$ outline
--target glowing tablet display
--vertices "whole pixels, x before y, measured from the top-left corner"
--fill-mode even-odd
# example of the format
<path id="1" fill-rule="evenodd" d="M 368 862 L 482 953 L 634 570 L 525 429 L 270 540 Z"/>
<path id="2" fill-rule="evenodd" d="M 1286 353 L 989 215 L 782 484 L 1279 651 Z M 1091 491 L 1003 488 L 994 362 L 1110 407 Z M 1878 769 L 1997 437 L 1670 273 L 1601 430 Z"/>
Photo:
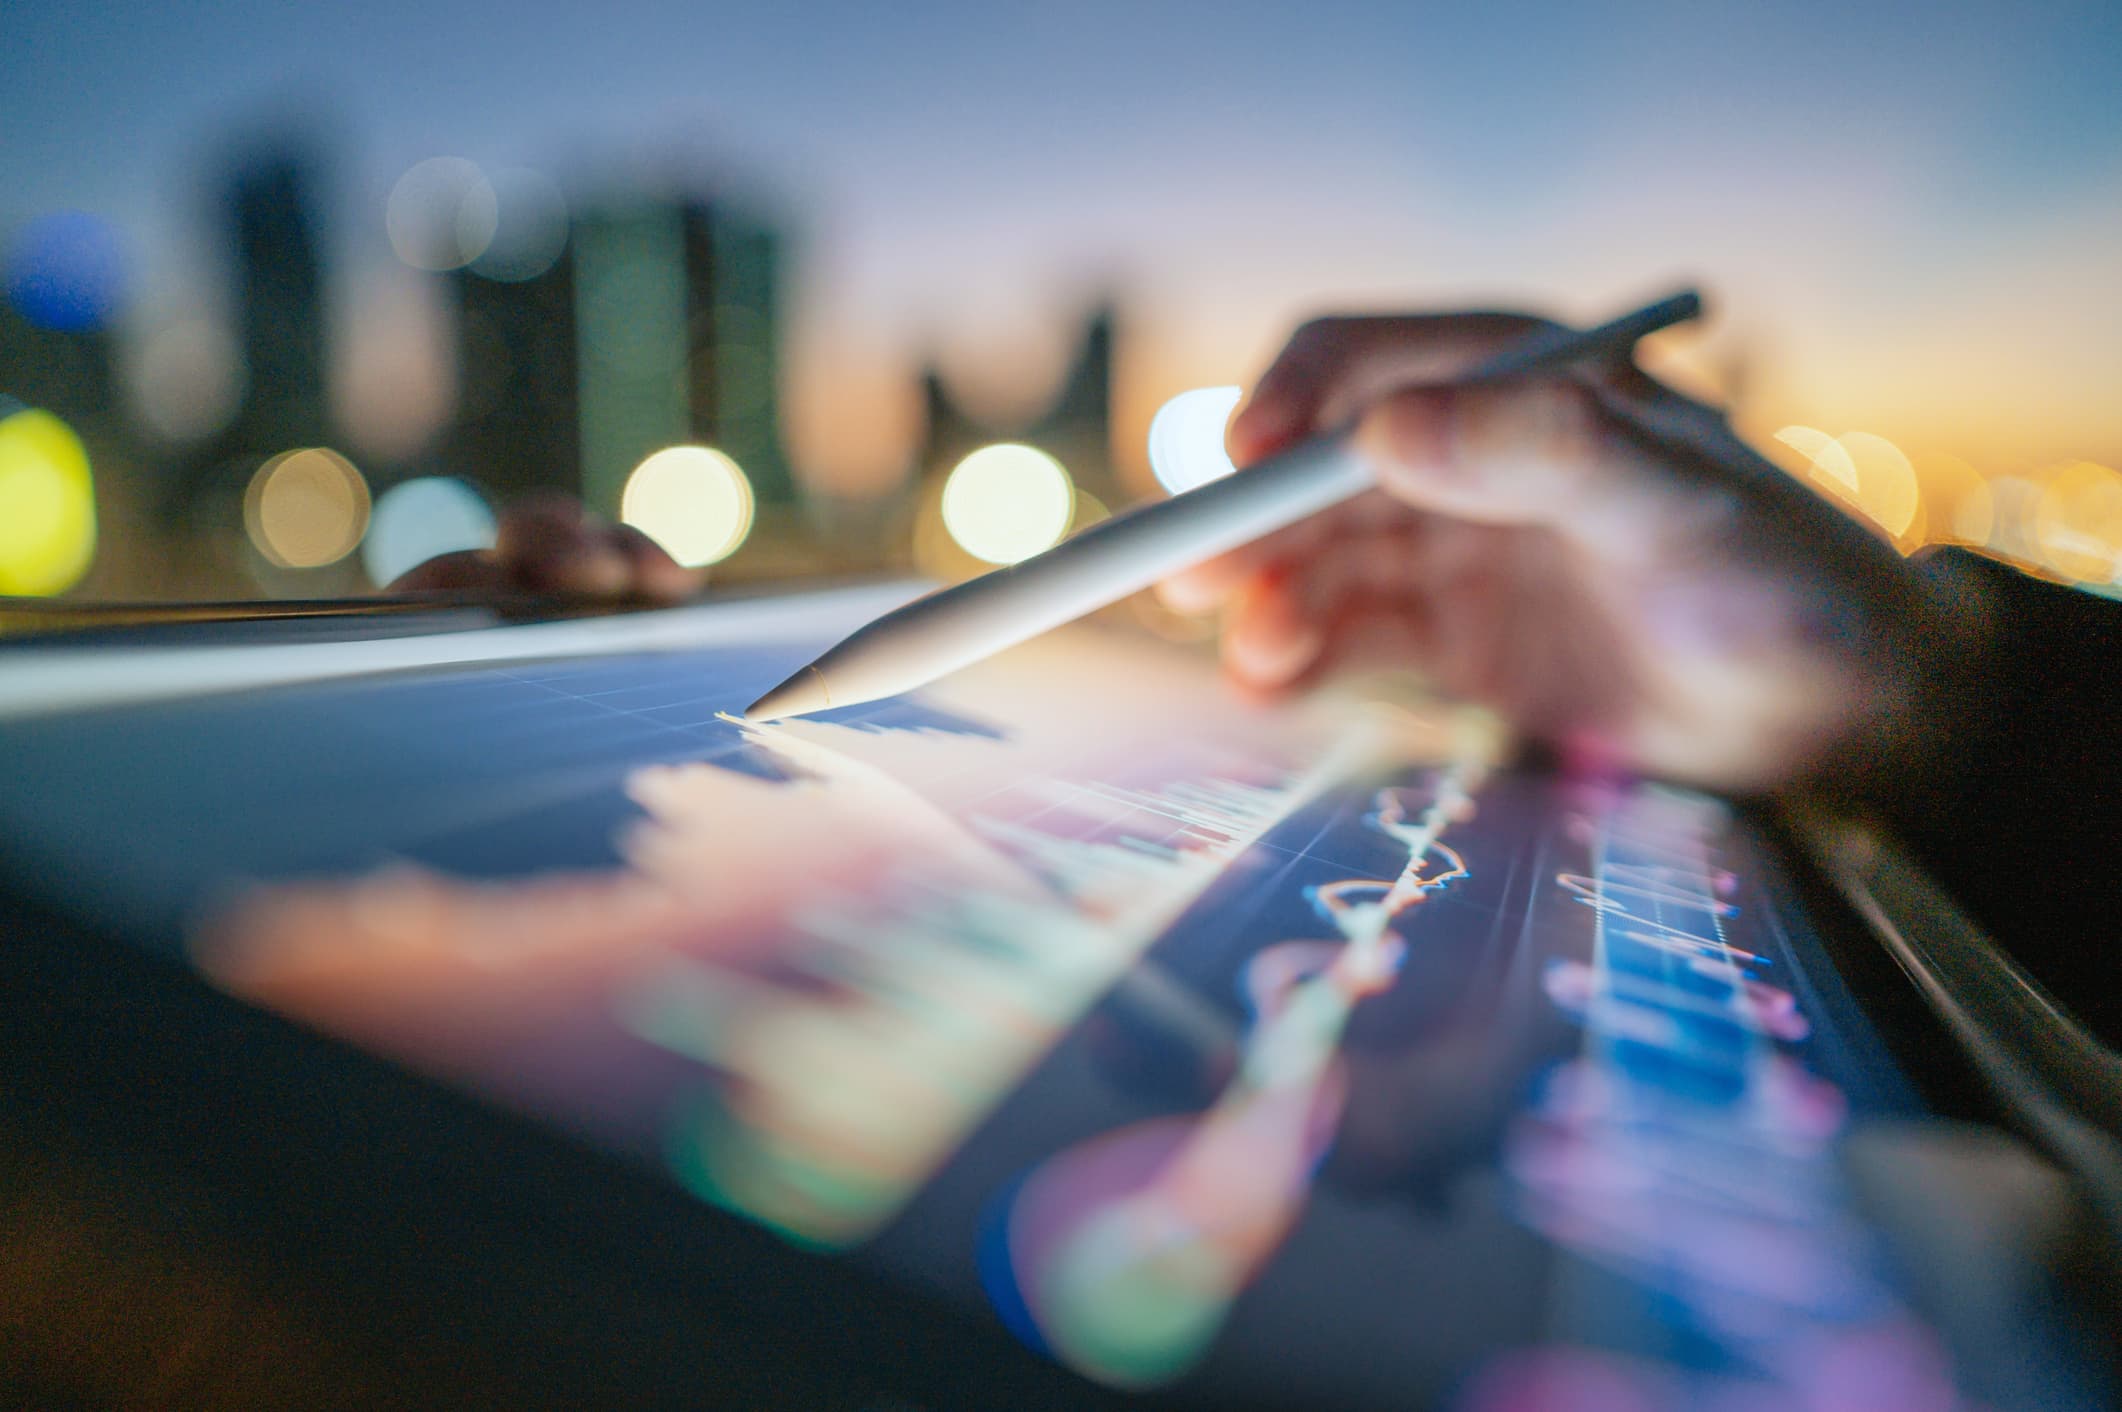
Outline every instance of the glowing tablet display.
<path id="1" fill-rule="evenodd" d="M 1841 1144 L 1867 1123 L 1921 1113 L 1802 919 L 1777 900 L 1773 863 L 1718 800 L 1638 782 L 1569 783 L 1499 770 L 1497 734 L 1482 716 L 1352 689 L 1288 708 L 1244 703 L 1194 657 L 1090 628 L 1058 633 L 902 700 L 755 728 L 729 716 L 845 626 L 762 609 L 767 630 L 727 638 L 637 627 L 637 650 L 539 658 L 505 637 L 407 647 L 419 669 L 266 689 L 0 720 L 7 886 L 105 931 L 178 949 L 228 991 L 633 1158 L 799 1246 L 875 1266 L 994 1316 L 1031 1347 L 1109 1387 L 1176 1387 L 1206 1401 L 1508 1409 L 1607 1406 L 1970 1407 L 1970 1374 L 1920 1316 L 1842 1176 Z M 1977 1376 L 1985 1405 L 2071 1406 L 2093 1396 L 2066 1359 Z"/>

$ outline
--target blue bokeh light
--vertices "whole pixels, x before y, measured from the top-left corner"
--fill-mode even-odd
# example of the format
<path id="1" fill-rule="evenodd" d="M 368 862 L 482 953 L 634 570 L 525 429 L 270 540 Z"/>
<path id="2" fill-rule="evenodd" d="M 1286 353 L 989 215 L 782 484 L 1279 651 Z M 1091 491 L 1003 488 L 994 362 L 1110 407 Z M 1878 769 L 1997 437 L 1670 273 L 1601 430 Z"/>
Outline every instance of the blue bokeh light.
<path id="1" fill-rule="evenodd" d="M 495 541 L 498 522 L 483 496 L 467 482 L 451 477 L 422 477 L 401 483 L 384 492 L 375 505 L 362 547 L 363 563 L 372 581 L 383 586 L 432 557 L 462 550 L 491 548 Z"/>
<path id="2" fill-rule="evenodd" d="M 84 332 L 105 326 L 120 308 L 125 286 L 124 257 L 116 231 L 108 222 L 85 212 L 62 211 L 34 219 L 15 232 L 1 264 L 7 300 L 31 325 L 62 332 Z"/>

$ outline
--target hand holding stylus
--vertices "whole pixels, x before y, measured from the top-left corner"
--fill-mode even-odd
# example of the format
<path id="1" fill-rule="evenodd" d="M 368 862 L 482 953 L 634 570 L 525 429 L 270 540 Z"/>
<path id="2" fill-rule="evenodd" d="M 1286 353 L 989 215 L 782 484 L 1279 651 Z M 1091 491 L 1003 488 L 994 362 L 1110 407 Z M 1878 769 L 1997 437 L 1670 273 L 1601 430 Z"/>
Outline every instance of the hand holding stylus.
<path id="1" fill-rule="evenodd" d="M 1347 427 L 1372 489 L 1177 574 L 1161 590 L 1176 608 L 1224 615 L 1223 660 L 1238 682 L 1265 693 L 1307 684 L 1333 667 L 1382 661 L 1423 668 L 1447 690 L 1496 708 L 1526 735 L 1580 760 L 1742 790 L 1771 788 L 1832 769 L 1892 772 L 1931 747 L 1941 696 L 1984 648 L 1982 596 L 1929 575 L 1746 447 L 1716 412 L 1647 378 L 1624 356 L 1466 382 L 1463 375 L 1507 351 L 1541 344 L 1558 326 L 1520 314 L 1474 313 L 1318 320 L 1301 328 L 1260 381 L 1229 434 L 1234 457 L 1250 465 L 1328 428 Z M 701 582 L 632 528 L 603 524 L 567 500 L 547 496 L 510 509 L 494 550 L 430 560 L 394 588 L 533 591 L 603 600 L 678 601 Z"/>
<path id="2" fill-rule="evenodd" d="M 927 595 L 864 625 L 774 686 L 745 710 L 754 723 L 902 695 L 1117 601 L 1208 558 L 1235 550 L 1361 494 L 1375 485 L 1374 469 L 1355 439 L 1354 421 L 1321 430 L 1237 474 L 1226 474 L 1166 500 L 1136 506 L 1026 559 Z M 1593 359 L 1620 357 L 1642 336 L 1699 315 L 1702 302 L 1692 290 L 1684 290 L 1585 330 L 1546 325 L 1454 375 L 1465 386 L 1559 371 Z"/>
<path id="3" fill-rule="evenodd" d="M 1361 660 L 1419 667 L 1449 691 L 1494 706 L 1524 734 L 1578 761 L 1750 791 L 1820 781 L 1917 839 L 1931 864 L 2056 985 L 2122 1040 L 2105 951 L 2071 946 L 2076 918 L 2112 910 L 2115 606 L 1947 554 L 1909 560 L 1746 447 L 1716 411 L 1657 384 L 1622 357 L 1467 387 L 1452 379 L 1547 324 L 1522 315 L 1483 313 L 1328 319 L 1304 326 L 1263 377 L 1229 434 L 1233 457 L 1248 465 L 1322 429 L 1353 423 L 1377 488 L 1171 577 L 1161 590 L 1179 608 L 1223 615 L 1223 656 L 1231 676 L 1254 691 L 1287 691 Z M 431 561 L 397 587 L 521 591 L 675 601 L 699 582 L 639 537 L 550 499 L 510 510 L 495 551 Z"/>
<path id="4" fill-rule="evenodd" d="M 1715 411 L 1651 380 L 1626 359 L 1474 387 L 1453 385 L 1452 373 L 1543 327 L 1526 315 L 1475 313 L 1326 319 L 1302 327 L 1260 381 L 1228 437 L 1241 466 L 1351 417 L 1378 489 L 1182 573 L 1162 585 L 1166 601 L 1185 612 L 1222 612 L 1224 662 L 1235 679 L 1262 692 L 1288 689 L 1355 661 L 1420 666 L 1448 691 L 1495 707 L 1527 735 L 1579 760 L 1743 790 L 1773 788 L 1830 768 L 1890 769 L 1927 746 L 1939 693 L 1984 639 L 1981 594 L 1944 584 L 1750 450 Z"/>

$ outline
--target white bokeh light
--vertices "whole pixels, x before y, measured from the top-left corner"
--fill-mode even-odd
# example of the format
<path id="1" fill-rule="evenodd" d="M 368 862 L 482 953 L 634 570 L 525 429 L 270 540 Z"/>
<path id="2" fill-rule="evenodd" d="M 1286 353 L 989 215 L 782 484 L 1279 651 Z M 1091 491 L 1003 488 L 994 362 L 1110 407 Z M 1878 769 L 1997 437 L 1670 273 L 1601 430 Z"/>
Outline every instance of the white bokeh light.
<path id="1" fill-rule="evenodd" d="M 494 514 L 481 494 L 466 482 L 452 477 L 423 477 L 396 484 L 377 498 L 362 549 L 363 566 L 374 584 L 388 584 L 416 566 L 445 553 L 492 548 L 498 528 Z"/>
<path id="2" fill-rule="evenodd" d="M 972 452 L 950 473 L 941 498 L 941 517 L 950 535 L 967 553 L 993 564 L 1013 564 L 1053 546 L 1067 533 L 1074 510 L 1074 486 L 1064 467 L 1049 454 L 1021 443 L 1003 443 Z"/>
<path id="3" fill-rule="evenodd" d="M 1231 474 L 1235 468 L 1225 448 L 1225 428 L 1243 393 L 1233 385 L 1192 389 L 1173 396 L 1155 414 L 1148 433 L 1149 460 L 1158 482 L 1175 495 Z"/>
<path id="4" fill-rule="evenodd" d="M 476 165 L 460 157 L 435 157 L 414 165 L 400 178 L 391 191 L 386 206 L 386 230 L 394 252 L 408 265 L 427 271 L 444 271 L 463 267 L 481 256 L 495 237 L 501 211 L 495 189 Z"/>
<path id="5" fill-rule="evenodd" d="M 751 530 L 755 503 L 749 479 L 728 455 L 708 447 L 677 446 L 658 451 L 644 460 L 629 477 L 622 494 L 621 519 L 651 537 L 682 566 L 699 567 L 725 559 L 742 545 Z"/>
<path id="6" fill-rule="evenodd" d="M 505 282 L 531 280 L 550 269 L 567 245 L 570 209 L 558 186 L 546 175 L 530 168 L 509 168 L 495 172 L 490 182 L 496 198 L 496 223 L 490 239 L 481 251 L 470 259 L 470 268 L 479 276 Z"/>
<path id="7" fill-rule="evenodd" d="M 239 407 L 245 374 L 241 352 L 229 330 L 219 322 L 200 314 L 150 326 L 131 346 L 127 367 L 134 410 L 158 435 L 175 442 L 202 439 L 226 425 Z"/>

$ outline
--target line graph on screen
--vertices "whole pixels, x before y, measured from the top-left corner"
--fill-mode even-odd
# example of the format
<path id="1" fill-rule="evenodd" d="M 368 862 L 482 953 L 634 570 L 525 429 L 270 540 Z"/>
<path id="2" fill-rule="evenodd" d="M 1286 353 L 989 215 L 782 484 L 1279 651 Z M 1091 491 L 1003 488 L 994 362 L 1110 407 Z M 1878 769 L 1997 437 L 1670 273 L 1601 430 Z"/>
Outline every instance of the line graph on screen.
<path id="1" fill-rule="evenodd" d="M 1339 1126 L 1347 1081 L 1338 1046 L 1356 1006 L 1396 981 L 1419 904 L 1470 873 L 1465 860 L 1442 837 L 1450 825 L 1470 817 L 1482 765 L 1464 760 L 1437 772 L 1426 788 L 1380 790 L 1366 824 L 1405 849 L 1405 863 L 1389 878 L 1347 878 L 1309 888 L 1313 911 L 1335 938 L 1281 940 L 1254 953 L 1241 972 L 1251 1015 L 1235 1074 L 1201 1112 L 1139 1121 L 1073 1145 L 1033 1167 L 997 1204 L 981 1262 L 991 1300 L 1019 1335 L 1095 1379 L 1120 1386 L 1153 1386 L 1177 1377 L 1200 1358 L 1233 1304 L 1288 1234 Z"/>

